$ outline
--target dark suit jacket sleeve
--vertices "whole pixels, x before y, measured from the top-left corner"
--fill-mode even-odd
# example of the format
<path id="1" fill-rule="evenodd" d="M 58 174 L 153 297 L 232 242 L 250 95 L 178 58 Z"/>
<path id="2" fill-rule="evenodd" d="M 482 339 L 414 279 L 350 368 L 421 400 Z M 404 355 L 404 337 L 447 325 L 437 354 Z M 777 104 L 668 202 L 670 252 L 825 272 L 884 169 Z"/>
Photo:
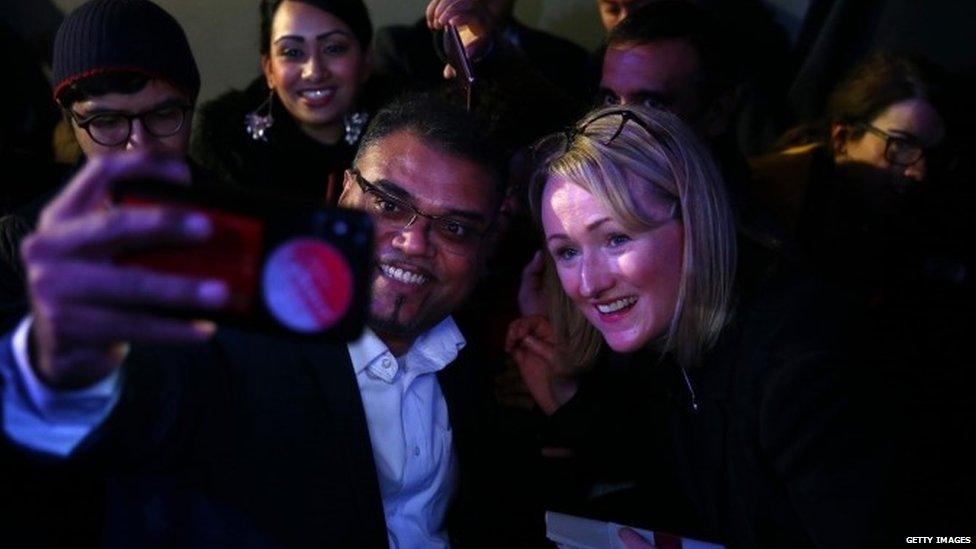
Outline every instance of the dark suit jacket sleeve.
<path id="1" fill-rule="evenodd" d="M 462 351 L 458 359 L 437 375 L 448 406 L 459 467 L 457 497 L 449 512 L 448 526 L 452 547 L 474 547 L 535 546 L 544 540 L 543 512 L 537 497 L 537 464 L 528 446 L 501 432 L 497 407 L 491 389 L 490 369 L 476 350 L 469 348 Z"/>
<path id="2" fill-rule="evenodd" d="M 222 397 L 215 367 L 204 367 L 209 363 L 207 346 L 200 346 L 178 352 L 169 351 L 157 357 L 135 350 L 124 365 L 122 391 L 118 403 L 106 421 L 85 438 L 66 459 L 34 452 L 0 436 L 0 466 L 4 488 L 0 501 L 5 509 L 16 510 L 3 515 L 4 530 L 22 533 L 40 544 L 88 546 L 96 544 L 106 533 L 102 529 L 110 516 L 129 508 L 135 513 L 152 511 L 139 504 L 157 500 L 156 517 L 168 522 L 161 510 L 188 509 L 174 501 L 198 490 L 207 476 L 205 462 L 199 458 L 221 444 L 207 427 L 219 417 L 208 412 Z M 11 354 L 8 338 L 3 341 L 5 355 Z"/>

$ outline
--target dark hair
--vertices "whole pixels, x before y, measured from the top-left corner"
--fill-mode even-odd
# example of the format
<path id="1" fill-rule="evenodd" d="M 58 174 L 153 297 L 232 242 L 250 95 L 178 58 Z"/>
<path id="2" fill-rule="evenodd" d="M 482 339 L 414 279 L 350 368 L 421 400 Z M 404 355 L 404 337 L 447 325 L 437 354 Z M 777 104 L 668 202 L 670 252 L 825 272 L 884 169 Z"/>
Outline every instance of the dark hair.
<path id="1" fill-rule="evenodd" d="M 640 8 L 613 28 L 607 38 L 607 47 L 622 46 L 638 46 L 668 39 L 679 39 L 688 42 L 698 54 L 701 75 L 710 92 L 725 90 L 734 85 L 740 76 L 740 65 L 733 52 L 733 45 L 712 15 L 694 4 L 685 0 L 658 0 Z"/>
<path id="2" fill-rule="evenodd" d="M 856 124 L 870 122 L 891 105 L 907 99 L 924 99 L 941 112 L 942 103 L 941 70 L 921 58 L 879 52 L 872 55 L 860 63 L 834 89 L 828 98 L 823 117 L 818 121 L 801 125 L 786 132 L 777 142 L 774 148 L 779 150 L 798 145 L 817 142 L 829 143 L 831 125 L 842 124 L 855 126 L 850 137 L 857 139 L 865 131 Z"/>
<path id="3" fill-rule="evenodd" d="M 60 100 L 61 106 L 66 109 L 70 108 L 75 102 L 112 93 L 127 94 L 134 94 L 145 88 L 151 79 L 144 74 L 132 72 L 114 72 L 112 73 L 104 73 L 85 78 L 71 84 L 63 91 Z"/>
<path id="4" fill-rule="evenodd" d="M 882 52 L 873 55 L 857 66 L 834 90 L 829 96 L 825 110 L 825 117 L 829 123 L 854 124 L 860 122 L 869 122 L 892 104 L 909 99 L 922 99 L 937 105 L 940 90 L 936 81 L 936 68 L 917 58 L 894 55 Z"/>
<path id="5" fill-rule="evenodd" d="M 364 134 L 354 164 L 358 162 L 365 154 L 381 140 L 397 132 L 406 131 L 418 136 L 427 144 L 450 155 L 474 163 L 488 172 L 495 182 L 496 203 L 500 202 L 504 191 L 506 162 L 500 149 L 481 122 L 466 110 L 437 97 L 426 94 L 413 94 L 396 99 L 375 115 Z"/>
<path id="6" fill-rule="evenodd" d="M 366 50 L 372 42 L 373 28 L 368 9 L 362 0 L 290 0 L 303 3 L 329 13 L 341 20 L 348 25 L 358 41 L 361 49 Z M 274 16 L 282 3 L 289 0 L 260 0 L 260 54 L 269 55 L 271 42 L 271 32 Z"/>

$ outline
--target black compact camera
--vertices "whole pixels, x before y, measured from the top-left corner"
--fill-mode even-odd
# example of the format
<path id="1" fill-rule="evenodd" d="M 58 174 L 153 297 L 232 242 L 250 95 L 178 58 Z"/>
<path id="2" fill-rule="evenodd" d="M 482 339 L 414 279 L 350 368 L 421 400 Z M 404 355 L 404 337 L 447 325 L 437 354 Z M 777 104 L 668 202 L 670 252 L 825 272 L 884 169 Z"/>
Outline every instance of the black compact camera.
<path id="1" fill-rule="evenodd" d="M 142 267 L 152 271 L 225 281 L 231 293 L 230 303 L 220 311 L 173 311 L 168 309 L 164 314 L 211 319 L 221 323 L 253 326 L 296 334 L 345 341 L 360 337 L 368 313 L 370 282 L 373 260 L 373 226 L 371 218 L 362 212 L 337 208 L 313 208 L 277 197 L 217 184 L 177 185 L 161 181 L 142 179 L 119 181 L 112 188 L 114 204 L 134 206 L 161 206 L 205 215 L 212 223 L 213 233 L 206 242 L 192 245 L 163 245 L 125 253 L 115 258 L 117 263 Z"/>

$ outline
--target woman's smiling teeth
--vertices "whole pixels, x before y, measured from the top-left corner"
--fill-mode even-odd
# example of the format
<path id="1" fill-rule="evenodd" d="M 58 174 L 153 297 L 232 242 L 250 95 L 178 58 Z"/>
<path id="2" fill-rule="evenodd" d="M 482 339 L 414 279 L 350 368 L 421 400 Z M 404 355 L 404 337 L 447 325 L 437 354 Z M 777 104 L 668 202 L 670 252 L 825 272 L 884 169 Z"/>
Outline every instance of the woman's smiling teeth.
<path id="1" fill-rule="evenodd" d="M 330 96 L 334 94 L 334 89 L 329 88 L 327 89 L 319 89 L 305 90 L 301 92 L 301 96 L 309 99 L 316 100 L 323 99 Z"/>
<path id="2" fill-rule="evenodd" d="M 597 310 L 602 314 L 611 314 L 632 306 L 637 300 L 637 296 L 632 296 L 630 297 L 622 298 L 610 303 L 596 305 Z"/>
<path id="3" fill-rule="evenodd" d="M 388 265 L 380 265 L 381 271 L 388 277 L 403 283 L 415 285 L 420 285 L 424 283 L 428 280 L 428 277 L 420 274 L 408 271 L 401 268 Z"/>

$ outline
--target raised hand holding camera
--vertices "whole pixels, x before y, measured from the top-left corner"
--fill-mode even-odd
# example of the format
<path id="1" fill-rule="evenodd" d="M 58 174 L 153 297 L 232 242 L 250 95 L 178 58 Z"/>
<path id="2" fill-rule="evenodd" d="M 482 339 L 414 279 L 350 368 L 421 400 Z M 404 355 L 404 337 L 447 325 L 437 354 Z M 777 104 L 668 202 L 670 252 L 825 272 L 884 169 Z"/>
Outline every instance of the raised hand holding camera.
<path id="1" fill-rule="evenodd" d="M 364 322 L 368 293 L 365 271 L 370 268 L 372 224 L 364 213 L 336 210 L 322 211 L 276 208 L 277 202 L 248 201 L 207 187 L 189 186 L 189 169 L 183 161 L 156 158 L 142 153 L 120 153 L 93 158 L 43 213 L 38 230 L 24 241 L 23 252 L 34 319 L 32 330 L 32 363 L 39 377 L 51 387 L 81 387 L 105 377 L 121 364 L 120 343 L 189 343 L 202 341 L 215 332 L 215 320 L 308 335 L 347 339 L 358 336 Z"/>
<path id="2" fill-rule="evenodd" d="M 189 180 L 189 169 L 183 161 L 154 158 L 144 153 L 122 153 L 94 158 L 77 174 L 62 193 L 43 211 L 37 231 L 26 239 L 22 247 L 34 320 L 32 331 L 32 362 L 38 376 L 51 387 L 73 387 L 85 385 L 107 376 L 121 361 L 117 343 L 184 343 L 204 340 L 214 332 L 213 323 L 169 318 L 146 312 L 149 307 L 181 307 L 212 310 L 225 306 L 228 296 L 226 285 L 220 281 L 148 272 L 141 268 L 114 264 L 112 258 L 120 253 L 161 244 L 194 244 L 208 239 L 213 230 L 207 218 L 160 207 L 108 207 L 111 183 L 124 178 L 152 178 L 185 185 Z"/>
<path id="3" fill-rule="evenodd" d="M 475 79 L 471 60 L 478 60 L 488 53 L 491 46 L 491 38 L 495 25 L 490 12 L 479 0 L 433 0 L 427 5 L 426 14 L 428 27 L 436 31 L 444 30 L 442 41 L 438 46 L 442 51 L 446 64 L 444 72 L 445 79 L 457 79 L 468 101 L 469 111 L 472 103 L 472 91 Z"/>

